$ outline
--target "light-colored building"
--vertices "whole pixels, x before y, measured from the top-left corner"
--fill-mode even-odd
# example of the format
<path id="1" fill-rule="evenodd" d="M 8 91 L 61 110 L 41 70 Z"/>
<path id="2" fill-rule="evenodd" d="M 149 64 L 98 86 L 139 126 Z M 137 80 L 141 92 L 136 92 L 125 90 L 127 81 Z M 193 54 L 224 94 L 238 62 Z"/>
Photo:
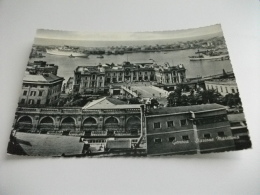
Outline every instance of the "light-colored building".
<path id="1" fill-rule="evenodd" d="M 167 86 L 175 86 L 180 83 L 186 82 L 186 76 L 185 72 L 186 70 L 183 65 L 171 66 L 167 63 L 163 65 L 158 65 L 150 62 L 146 63 L 135 63 L 125 62 L 122 64 L 116 65 L 110 64 L 106 64 L 95 66 L 85 66 L 77 67 L 74 73 L 74 80 L 73 91 L 81 93 L 107 93 L 111 87 L 111 86 L 122 83 L 127 83 L 148 81 L 154 81 L 161 85 L 160 87 Z"/>
<path id="2" fill-rule="evenodd" d="M 231 94 L 238 93 L 238 89 L 237 84 L 234 78 L 230 78 L 228 79 L 216 79 L 205 81 L 205 86 L 207 90 L 213 89 L 219 92 L 221 95 L 226 96 L 227 94 Z"/>
<path id="3" fill-rule="evenodd" d="M 104 93 L 105 89 L 105 73 L 103 69 L 98 67 L 99 66 L 78 66 L 74 72 L 74 81 L 73 90 L 74 92 L 85 93 L 91 93 L 89 94 L 96 93 Z"/>
<path id="4" fill-rule="evenodd" d="M 170 66 L 169 63 L 165 63 L 164 65 L 155 65 L 154 68 L 156 79 L 157 83 L 165 85 L 172 86 L 177 85 L 175 84 L 186 82 L 186 73 L 185 75 L 186 70 L 183 64 L 182 64 L 175 66 Z"/>
<path id="5" fill-rule="evenodd" d="M 61 77 L 59 77 L 50 73 L 44 73 L 39 75 L 25 74 L 23 81 L 22 87 L 21 94 L 19 98 L 19 104 L 22 105 L 32 105 L 36 104 L 41 105 L 47 105 L 52 102 L 56 100 L 60 97 L 61 91 L 62 83 L 64 79 Z"/>

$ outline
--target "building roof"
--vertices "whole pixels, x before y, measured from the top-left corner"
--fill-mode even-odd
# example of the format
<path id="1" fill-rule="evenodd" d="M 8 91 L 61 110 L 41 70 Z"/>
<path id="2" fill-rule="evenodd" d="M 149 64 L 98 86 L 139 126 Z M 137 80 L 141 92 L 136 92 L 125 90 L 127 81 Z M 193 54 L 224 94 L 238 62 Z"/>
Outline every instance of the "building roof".
<path id="1" fill-rule="evenodd" d="M 25 133 L 17 132 L 16 135 L 17 141 L 19 145 L 26 154 L 32 156 L 60 156 L 64 154 L 65 155 L 77 155 L 82 154 L 84 143 L 80 142 L 79 141 L 79 137 L 67 136 L 50 135 L 42 134 L 37 134 Z"/>
<path id="2" fill-rule="evenodd" d="M 50 83 L 60 80 L 64 80 L 63 77 L 60 77 L 55 75 L 51 73 L 45 73 L 41 75 L 39 75 L 25 74 L 24 79 L 23 77 L 23 82 L 37 82 Z"/>
<path id="3" fill-rule="evenodd" d="M 169 114 L 186 113 L 184 112 L 189 113 L 191 111 L 195 113 L 198 112 L 204 111 L 208 111 L 218 109 L 227 109 L 223 106 L 218 104 L 204 104 L 200 105 L 185 106 L 173 107 L 166 107 L 154 109 L 152 109 L 146 114 L 149 115 L 158 115 Z"/>
<path id="4" fill-rule="evenodd" d="M 108 140 L 107 139 L 106 148 L 111 149 L 126 149 L 131 148 L 131 140 L 129 139 L 127 140 Z"/>
<path id="5" fill-rule="evenodd" d="M 93 101 L 88 103 L 82 108 L 83 110 L 104 109 L 127 109 L 136 108 L 140 108 L 140 104 L 126 104 L 125 102 L 114 98 L 105 97 L 97 100 L 93 100 Z"/>

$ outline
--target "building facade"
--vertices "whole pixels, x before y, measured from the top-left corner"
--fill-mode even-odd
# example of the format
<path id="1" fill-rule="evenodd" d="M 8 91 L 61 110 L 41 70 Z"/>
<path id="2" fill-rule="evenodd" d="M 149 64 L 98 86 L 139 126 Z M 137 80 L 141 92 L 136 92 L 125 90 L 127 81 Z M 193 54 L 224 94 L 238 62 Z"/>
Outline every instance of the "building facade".
<path id="1" fill-rule="evenodd" d="M 104 93 L 108 92 L 109 88 L 114 85 L 122 83 L 142 82 L 146 81 L 149 82 L 151 81 L 156 82 L 162 85 L 171 86 L 175 86 L 180 83 L 186 82 L 186 70 L 183 65 L 171 66 L 167 63 L 164 65 L 159 65 L 152 63 L 135 63 L 125 62 L 119 65 L 109 64 L 94 66 L 77 67 L 74 73 L 74 82 L 73 91 L 81 93 Z"/>
<path id="2" fill-rule="evenodd" d="M 183 64 L 181 64 L 177 66 L 170 66 L 169 63 L 165 63 L 164 65 L 156 65 L 154 68 L 156 79 L 157 83 L 162 84 L 168 86 L 174 86 L 177 84 L 186 82 L 186 70 Z"/>
<path id="3" fill-rule="evenodd" d="M 74 81 L 73 90 L 74 92 L 85 93 L 91 93 L 89 94 L 98 93 L 104 93 L 107 88 L 106 86 L 105 88 L 105 73 L 103 69 L 96 66 L 78 66 L 74 72 Z"/>
<path id="4" fill-rule="evenodd" d="M 52 102 L 56 100 L 60 97 L 63 79 L 62 77 L 59 77 L 50 73 L 44 73 L 40 75 L 38 75 L 26 74 L 23 79 L 23 81 L 21 93 L 19 98 L 19 102 L 18 102 L 20 106 L 25 105 L 32 105 L 36 104 L 41 105 L 47 105 Z"/>
<path id="5" fill-rule="evenodd" d="M 99 133 L 102 134 L 125 135 L 123 134 L 135 135 L 140 134 L 141 128 L 141 114 L 140 105 L 130 105 L 117 99 L 107 98 L 102 98 L 94 101 L 81 108 L 32 108 L 18 107 L 16 113 L 14 124 L 15 127 L 19 129 L 18 131 L 27 132 L 47 133 L 48 132 L 63 132 L 72 133 L 79 132 L 85 134 L 94 135 Z"/>
<path id="6" fill-rule="evenodd" d="M 209 104 L 207 105 L 202 105 L 179 107 L 152 109 L 145 116 L 146 121 L 147 141 L 147 154 L 150 155 L 185 154 L 205 153 L 209 152 L 226 151 L 234 149 L 234 141 L 227 116 L 226 111 L 224 107 L 216 104 Z"/>
<path id="7" fill-rule="evenodd" d="M 205 86 L 207 90 L 212 89 L 217 90 L 221 95 L 226 96 L 227 94 L 231 94 L 238 93 L 238 89 L 237 84 L 234 78 L 230 79 L 214 79 L 207 81 L 205 81 Z"/>

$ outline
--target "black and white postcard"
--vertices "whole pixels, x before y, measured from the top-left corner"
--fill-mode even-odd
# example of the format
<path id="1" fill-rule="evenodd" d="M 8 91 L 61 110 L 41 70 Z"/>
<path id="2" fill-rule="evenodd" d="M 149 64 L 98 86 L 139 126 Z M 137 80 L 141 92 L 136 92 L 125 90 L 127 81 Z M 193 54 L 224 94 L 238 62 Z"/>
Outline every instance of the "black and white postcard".
<path id="1" fill-rule="evenodd" d="M 251 148 L 251 143 L 237 84 L 221 25 L 217 24 L 210 26 L 193 29 L 171 31 L 118 33 L 100 33 L 78 32 L 51 30 L 38 30 L 31 51 L 22 82 L 22 87 L 13 125 L 10 129 L 10 139 L 7 150 L 8 154 L 36 156 L 73 156 L 92 157 L 131 156 L 135 157 L 189 154 L 199 154 L 240 150 Z"/>

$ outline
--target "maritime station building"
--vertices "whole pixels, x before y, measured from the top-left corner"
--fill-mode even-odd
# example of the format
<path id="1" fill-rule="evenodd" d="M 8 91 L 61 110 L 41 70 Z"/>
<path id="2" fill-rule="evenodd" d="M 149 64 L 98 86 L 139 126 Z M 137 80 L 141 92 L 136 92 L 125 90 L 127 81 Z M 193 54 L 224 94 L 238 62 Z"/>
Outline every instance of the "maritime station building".
<path id="1" fill-rule="evenodd" d="M 171 107 L 154 109 L 150 109 L 145 115 L 147 136 L 147 155 L 151 156 L 158 155 L 185 154 L 190 154 L 216 152 L 234 150 L 235 146 L 234 141 L 237 137 L 234 138 L 231 129 L 227 116 L 226 110 L 223 106 L 216 104 L 207 104 L 203 105 L 199 105 L 178 107 Z"/>
<path id="2" fill-rule="evenodd" d="M 163 65 L 158 65 L 154 63 L 149 62 L 139 63 L 135 63 L 125 62 L 122 64 L 117 65 L 111 64 L 106 64 L 95 66 L 78 66 L 74 72 L 74 80 L 73 91 L 78 92 L 83 94 L 108 93 L 117 95 L 121 93 L 118 87 L 124 83 L 129 84 L 136 82 L 142 82 L 144 81 L 157 83 L 154 85 L 160 85 L 159 87 L 171 86 L 171 87 L 175 86 L 180 83 L 186 82 L 186 70 L 183 65 L 171 66 L 167 63 Z"/>
<path id="3" fill-rule="evenodd" d="M 14 127 L 19 132 L 25 132 L 43 134 L 62 135 L 77 136 L 81 136 L 88 140 L 96 142 L 100 144 L 105 142 L 108 138 L 115 139 L 134 139 L 133 142 L 136 142 L 141 135 L 141 122 L 142 120 L 141 105 L 137 104 L 131 105 L 117 99 L 106 97 L 87 103 L 83 108 L 38 108 L 18 107 L 15 116 Z"/>

